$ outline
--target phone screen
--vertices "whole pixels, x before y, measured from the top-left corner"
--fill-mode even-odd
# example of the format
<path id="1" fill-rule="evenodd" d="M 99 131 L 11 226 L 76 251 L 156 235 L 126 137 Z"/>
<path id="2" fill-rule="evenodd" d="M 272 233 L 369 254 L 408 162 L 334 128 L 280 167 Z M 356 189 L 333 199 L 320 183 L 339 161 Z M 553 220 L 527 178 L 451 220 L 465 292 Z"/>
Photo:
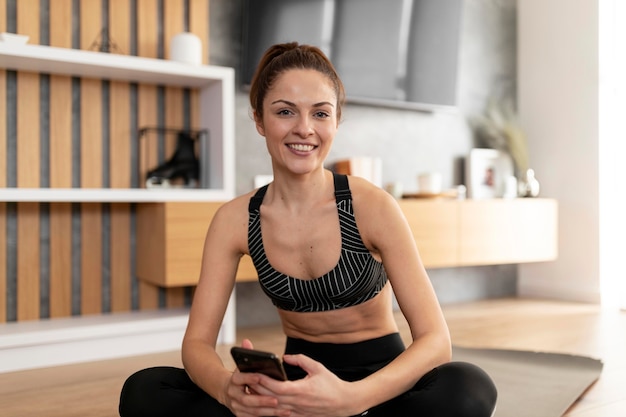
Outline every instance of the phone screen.
<path id="1" fill-rule="evenodd" d="M 238 368 L 242 372 L 251 372 L 264 374 L 278 380 L 287 380 L 287 378 L 281 361 L 276 355 L 272 353 L 238 347 L 233 347 L 231 350 L 231 354 Z"/>

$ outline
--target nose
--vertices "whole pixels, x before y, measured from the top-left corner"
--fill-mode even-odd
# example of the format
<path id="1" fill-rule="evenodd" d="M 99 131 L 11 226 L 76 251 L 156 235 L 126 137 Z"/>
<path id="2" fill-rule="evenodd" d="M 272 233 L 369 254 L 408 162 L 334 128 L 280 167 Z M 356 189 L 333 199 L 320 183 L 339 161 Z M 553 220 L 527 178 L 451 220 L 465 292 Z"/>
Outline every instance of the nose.
<path id="1" fill-rule="evenodd" d="M 294 127 L 294 134 L 299 136 L 305 138 L 313 134 L 313 127 L 312 120 L 306 116 L 302 116 L 298 118 L 297 122 Z"/>

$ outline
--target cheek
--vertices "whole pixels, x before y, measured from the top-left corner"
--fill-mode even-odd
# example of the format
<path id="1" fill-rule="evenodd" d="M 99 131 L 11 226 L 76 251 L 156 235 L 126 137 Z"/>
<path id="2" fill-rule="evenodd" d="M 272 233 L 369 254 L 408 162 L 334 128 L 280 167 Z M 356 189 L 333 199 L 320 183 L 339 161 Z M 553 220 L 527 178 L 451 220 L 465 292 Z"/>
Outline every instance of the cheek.
<path id="1" fill-rule="evenodd" d="M 333 125 L 324 128 L 322 134 L 323 135 L 325 140 L 329 141 L 333 140 L 337 132 L 337 128 Z"/>

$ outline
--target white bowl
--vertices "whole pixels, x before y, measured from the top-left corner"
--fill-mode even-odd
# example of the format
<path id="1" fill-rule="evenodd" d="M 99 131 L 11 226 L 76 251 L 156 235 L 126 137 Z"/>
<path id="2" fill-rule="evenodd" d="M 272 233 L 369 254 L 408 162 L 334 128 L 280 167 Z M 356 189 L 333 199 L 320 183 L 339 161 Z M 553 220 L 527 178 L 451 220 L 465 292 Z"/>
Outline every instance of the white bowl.
<path id="1" fill-rule="evenodd" d="M 29 36 L 5 32 L 1 32 L 0 35 L 0 42 L 2 42 L 14 44 L 26 44 L 29 39 Z"/>

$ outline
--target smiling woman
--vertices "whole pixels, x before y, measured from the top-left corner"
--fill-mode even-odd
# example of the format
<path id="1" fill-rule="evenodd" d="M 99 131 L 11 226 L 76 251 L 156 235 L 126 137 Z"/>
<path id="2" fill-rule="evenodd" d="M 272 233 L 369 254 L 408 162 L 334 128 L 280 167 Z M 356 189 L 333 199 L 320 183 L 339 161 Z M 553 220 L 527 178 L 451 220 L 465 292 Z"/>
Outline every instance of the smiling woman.
<path id="1" fill-rule="evenodd" d="M 263 99 L 264 107 L 268 110 L 254 113 L 257 131 L 265 138 L 272 161 L 274 170 L 286 168 L 300 174 L 319 168 L 327 157 L 337 130 L 338 122 L 336 109 L 339 107 L 333 86 L 325 76 L 315 70 L 291 70 L 272 82 L 272 86 Z"/>
<path id="2" fill-rule="evenodd" d="M 181 415 L 194 416 L 357 416 L 421 415 L 487 417 L 493 414 L 497 393 L 494 384 L 485 372 L 470 363 L 450 362 L 451 348 L 448 328 L 406 220 L 396 200 L 384 190 L 361 178 L 336 174 L 323 167 L 336 133 L 344 99 L 343 86 L 331 63 L 317 47 L 288 43 L 270 47 L 260 62 L 251 87 L 250 99 L 257 131 L 265 138 L 273 169 L 273 182 L 224 204 L 215 215 L 206 236 L 200 280 L 195 294 L 181 353 L 185 369 L 158 367 L 137 372 L 126 381 L 121 395 L 120 410 L 121 417 Z M 277 308 L 286 338 L 283 360 L 288 381 L 278 381 L 259 373 L 226 370 L 216 351 L 217 336 L 234 283 L 239 260 L 244 253 L 251 256 L 259 277 L 259 284 Z M 393 313 L 392 284 L 399 306 L 410 327 L 411 343 L 405 348 Z M 252 341 L 244 339 L 242 348 L 253 349 Z"/>

